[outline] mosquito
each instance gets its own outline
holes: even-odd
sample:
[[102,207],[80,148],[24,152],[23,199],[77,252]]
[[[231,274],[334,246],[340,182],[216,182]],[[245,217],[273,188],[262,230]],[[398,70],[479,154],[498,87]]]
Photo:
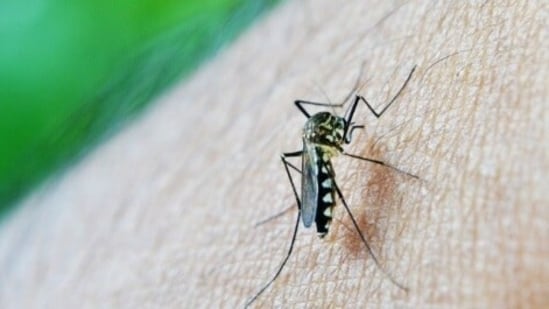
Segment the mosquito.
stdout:
[[[300,151],[282,153],[281,159],[290,182],[297,203],[298,213],[290,245],[285,257],[273,277],[246,303],[245,308],[249,307],[279,276],[292,253],[298,230],[300,220],[302,220],[304,227],[308,228],[315,223],[318,236],[323,239],[329,231],[332,218],[332,214],[336,201],[336,196],[339,198],[351,220],[367,251],[376,265],[390,281],[400,288],[406,291],[405,287],[390,276],[382,267],[351,212],[340,189],[335,180],[335,173],[331,162],[332,158],[340,154],[353,158],[384,166],[395,170],[417,179],[416,175],[405,172],[382,161],[363,157],[345,152],[342,146],[351,143],[353,130],[365,128],[363,125],[355,125],[353,118],[356,109],[360,102],[365,103],[367,107],[376,118],[380,118],[397,99],[410,81],[417,66],[414,66],[399,90],[380,112],[376,111],[364,97],[356,94],[353,102],[347,109],[343,118],[333,113],[324,111],[312,115],[305,109],[304,105],[327,107],[343,107],[352,93],[341,104],[322,103],[300,100],[293,101],[295,105],[307,119],[303,129],[302,139],[303,147]],[[301,199],[299,196],[290,169],[294,170],[301,174]],[[301,169],[289,162],[287,158],[301,157]]]

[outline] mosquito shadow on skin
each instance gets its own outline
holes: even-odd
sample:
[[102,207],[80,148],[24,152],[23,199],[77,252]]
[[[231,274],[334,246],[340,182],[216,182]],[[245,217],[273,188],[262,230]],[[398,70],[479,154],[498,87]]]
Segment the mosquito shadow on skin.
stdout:
[[[409,176],[400,173],[390,168],[376,164],[365,162],[352,162],[351,168],[356,169],[353,173],[354,185],[347,187],[346,191],[351,190],[360,192],[359,196],[354,198],[351,207],[355,220],[378,259],[383,260],[383,245],[387,240],[385,235],[389,228],[387,223],[396,220],[400,212],[401,200],[396,189],[399,181],[406,181]],[[354,230],[342,227],[342,246],[350,257],[368,256],[368,253],[358,233]],[[356,155],[374,159],[385,160],[383,146],[377,143],[368,143],[364,150]],[[341,222],[346,226],[352,226],[351,219],[344,215]]]

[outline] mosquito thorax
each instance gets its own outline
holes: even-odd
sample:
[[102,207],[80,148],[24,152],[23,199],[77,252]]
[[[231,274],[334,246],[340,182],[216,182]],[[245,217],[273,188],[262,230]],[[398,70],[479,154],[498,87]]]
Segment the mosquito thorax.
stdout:
[[306,142],[312,143],[327,149],[328,150],[335,148],[340,152],[342,151],[341,145],[343,144],[344,140],[343,138],[345,125],[345,119],[327,112],[320,112],[311,116],[306,123],[303,130],[303,137]]

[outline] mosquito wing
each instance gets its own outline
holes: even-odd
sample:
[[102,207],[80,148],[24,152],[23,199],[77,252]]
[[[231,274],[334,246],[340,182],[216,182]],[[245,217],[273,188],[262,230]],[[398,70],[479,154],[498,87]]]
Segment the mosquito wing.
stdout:
[[304,147],[302,161],[302,178],[301,182],[302,192],[301,196],[302,198],[301,212],[303,223],[305,227],[310,227],[316,216],[318,202],[318,156],[314,145],[304,142]]

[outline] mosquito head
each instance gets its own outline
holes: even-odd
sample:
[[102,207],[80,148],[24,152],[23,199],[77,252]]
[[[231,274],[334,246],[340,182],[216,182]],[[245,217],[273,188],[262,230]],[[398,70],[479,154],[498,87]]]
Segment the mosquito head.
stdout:
[[344,142],[345,119],[332,114],[328,112],[320,112],[313,115],[309,118],[304,127],[303,134],[305,141],[329,148],[335,148],[341,152],[342,150],[341,146]]

